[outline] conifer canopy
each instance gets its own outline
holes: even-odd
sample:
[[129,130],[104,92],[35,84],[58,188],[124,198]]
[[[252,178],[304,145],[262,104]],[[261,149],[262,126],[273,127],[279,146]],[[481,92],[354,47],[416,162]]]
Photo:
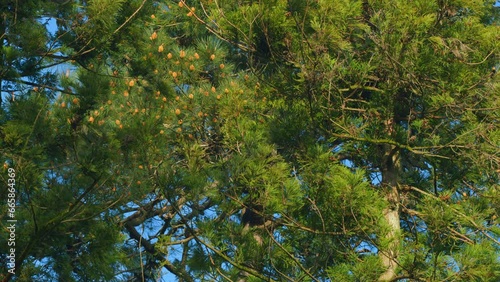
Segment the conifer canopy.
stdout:
[[271,0],[258,1],[198,0],[105,0],[79,1],[7,0],[0,3],[0,183],[0,225],[0,281],[500,281],[500,86],[497,71],[500,65],[499,5],[493,0],[404,1],[400,0]]

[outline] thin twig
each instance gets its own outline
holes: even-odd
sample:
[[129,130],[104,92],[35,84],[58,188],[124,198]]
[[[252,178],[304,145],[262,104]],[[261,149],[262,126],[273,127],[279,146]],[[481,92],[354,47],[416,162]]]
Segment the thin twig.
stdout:
[[148,0],[143,0],[143,2],[141,4],[132,15],[125,20],[113,33],[114,34],[118,32],[120,30],[135,16],[142,8],[146,2]]
[[292,259],[302,271],[313,280],[317,282],[319,282],[319,280],[314,277],[298,260],[298,259],[285,248],[275,239],[273,234],[268,230],[266,228],[266,230],[269,235],[271,239],[280,249],[286,253],[288,257]]

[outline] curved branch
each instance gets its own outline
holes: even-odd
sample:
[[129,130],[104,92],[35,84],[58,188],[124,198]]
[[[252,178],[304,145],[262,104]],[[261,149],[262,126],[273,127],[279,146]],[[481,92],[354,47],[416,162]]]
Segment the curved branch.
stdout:
[[143,0],[143,1],[136,11],[129,17],[113,32],[113,34],[117,33],[120,30],[137,14],[142,8],[146,2],[148,0]]
[[76,94],[68,90],[67,90],[53,86],[48,85],[44,84],[36,83],[24,80],[18,79],[3,79],[14,83],[19,83],[35,87],[44,88],[49,89],[55,91],[59,91],[59,92],[71,95],[75,95],[76,97]]
[[[256,52],[255,48],[250,46],[246,46],[240,43],[236,42],[224,37],[221,33],[217,31],[213,28],[209,26],[207,22],[206,22],[197,15],[195,14],[197,13],[192,13],[193,17],[199,22],[203,25],[204,25],[206,29],[220,39],[232,45],[237,47],[243,51],[247,51]],[[180,3],[183,3],[183,7],[186,7],[191,13],[191,10],[184,0],[181,0]]]

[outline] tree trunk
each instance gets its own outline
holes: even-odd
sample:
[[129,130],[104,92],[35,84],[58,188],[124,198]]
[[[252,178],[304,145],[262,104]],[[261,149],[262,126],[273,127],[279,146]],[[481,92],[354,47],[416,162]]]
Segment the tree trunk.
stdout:
[[[398,250],[400,241],[399,237],[400,229],[400,220],[398,208],[393,206],[388,208],[384,211],[384,217],[390,227],[390,231],[386,235],[390,242],[389,247],[385,250],[379,250],[379,253],[382,260],[383,265],[386,269],[384,273],[379,277],[379,281],[391,281],[396,275],[397,262]],[[389,198],[397,197],[398,193],[395,187],[392,192],[391,190],[386,197]]]
[[399,150],[393,146],[386,146],[384,158],[382,166],[382,184],[386,192],[385,198],[389,202],[389,206],[384,211],[384,217],[390,229],[386,234],[386,238],[389,242],[389,243],[386,249],[379,249],[379,255],[386,270],[379,278],[379,281],[391,281],[396,275],[396,270],[398,265],[397,258],[399,253],[400,235],[401,225],[400,227],[399,204],[399,193],[397,187],[400,169]]

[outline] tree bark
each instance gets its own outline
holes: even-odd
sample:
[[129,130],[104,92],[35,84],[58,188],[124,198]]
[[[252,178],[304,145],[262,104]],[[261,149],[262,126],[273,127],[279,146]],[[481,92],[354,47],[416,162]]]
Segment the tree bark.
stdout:
[[394,146],[387,145],[382,166],[382,184],[386,192],[385,198],[389,202],[389,206],[384,211],[383,215],[390,229],[386,235],[386,239],[390,242],[386,249],[379,249],[379,255],[386,270],[379,278],[379,281],[392,281],[396,275],[396,270],[398,265],[397,258],[399,253],[400,237],[399,239],[401,227],[400,225],[399,204],[398,178],[401,170],[399,156],[399,150]]

